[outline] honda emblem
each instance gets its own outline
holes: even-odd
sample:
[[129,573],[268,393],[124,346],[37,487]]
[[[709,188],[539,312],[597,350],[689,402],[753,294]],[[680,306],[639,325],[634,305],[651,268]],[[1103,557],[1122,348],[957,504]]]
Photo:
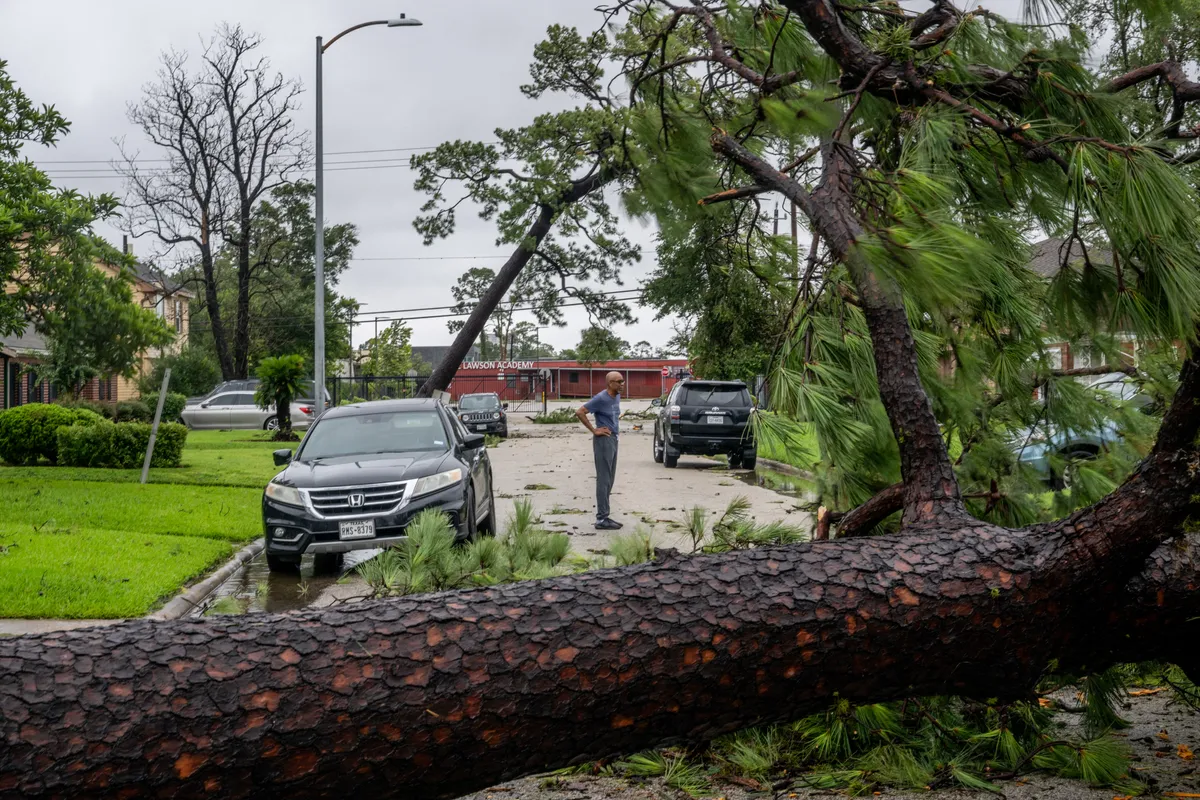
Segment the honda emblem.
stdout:
[[361,508],[365,502],[365,498],[363,494],[359,493],[356,493],[348,495],[348,505],[352,508]]

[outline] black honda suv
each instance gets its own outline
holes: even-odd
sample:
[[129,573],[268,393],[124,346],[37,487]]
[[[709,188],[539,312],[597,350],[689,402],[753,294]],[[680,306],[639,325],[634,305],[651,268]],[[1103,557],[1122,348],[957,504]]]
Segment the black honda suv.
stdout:
[[429,399],[405,399],[361,403],[330,409],[313,424],[294,455],[287,449],[274,452],[276,464],[288,466],[265,487],[262,508],[268,568],[273,571],[296,569],[304,552],[315,554],[318,572],[336,568],[343,553],[353,550],[383,548],[403,540],[408,523],[422,509],[439,509],[448,514],[463,541],[494,532],[494,502],[491,466],[482,434],[469,433],[441,402]]
[[458,417],[467,429],[475,432],[496,434],[503,438],[508,438],[507,403],[502,403],[497,393],[476,393],[460,396],[457,408]]
[[732,467],[756,468],[757,452],[750,425],[754,406],[746,384],[739,381],[712,381],[688,379],[676,384],[660,407],[654,430],[654,460],[670,468],[676,467],[681,454],[709,455],[726,454]]

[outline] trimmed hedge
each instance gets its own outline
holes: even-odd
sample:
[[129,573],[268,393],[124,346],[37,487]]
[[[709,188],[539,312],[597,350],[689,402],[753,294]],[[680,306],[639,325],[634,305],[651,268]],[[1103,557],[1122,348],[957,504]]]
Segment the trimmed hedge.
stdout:
[[[61,428],[57,433],[59,462],[62,466],[131,469],[141,467],[150,436],[151,425],[142,423],[116,423],[104,422],[97,425],[78,425]],[[177,423],[162,423],[159,427],[151,467],[180,467],[187,436],[187,427]]]
[[139,422],[148,423],[153,421],[153,410],[143,401],[119,401],[115,405],[112,417],[113,421],[118,423],[127,422]]
[[87,427],[103,422],[103,418],[91,410],[68,408],[53,404],[32,403],[0,412],[0,458],[12,465],[35,465],[42,457],[54,465],[58,459],[58,430],[77,425]]
[[[161,422],[181,422],[181,415],[186,406],[187,398],[184,394],[168,392],[164,402]],[[142,401],[147,407],[149,414],[149,421],[153,422],[153,415],[156,409],[158,401],[158,392],[153,392],[143,396]]]

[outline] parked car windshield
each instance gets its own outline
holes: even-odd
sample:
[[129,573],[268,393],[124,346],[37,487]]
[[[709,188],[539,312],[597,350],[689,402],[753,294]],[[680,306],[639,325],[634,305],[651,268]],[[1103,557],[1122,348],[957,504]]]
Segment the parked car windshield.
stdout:
[[494,395],[468,395],[461,398],[459,404],[459,408],[464,411],[479,410],[488,410],[498,408],[500,404],[498,398]]
[[309,461],[318,459],[348,456],[423,451],[444,451],[448,449],[448,435],[436,411],[415,410],[402,412],[387,412],[320,419],[309,433],[297,454],[297,460]]
[[750,405],[750,399],[747,389],[733,386],[713,385],[698,384],[685,387],[681,405],[692,406],[736,406],[741,407]]

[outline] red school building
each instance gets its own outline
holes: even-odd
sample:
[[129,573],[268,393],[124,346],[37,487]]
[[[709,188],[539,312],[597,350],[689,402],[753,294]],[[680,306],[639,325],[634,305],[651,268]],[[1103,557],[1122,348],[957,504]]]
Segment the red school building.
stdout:
[[463,362],[448,389],[455,400],[467,393],[495,392],[504,400],[539,400],[544,386],[547,400],[588,398],[603,390],[607,372],[618,371],[626,378],[624,397],[632,399],[646,399],[658,397],[667,391],[680,379],[690,375],[687,359],[667,359],[621,360],[583,365],[577,361],[545,360]]

